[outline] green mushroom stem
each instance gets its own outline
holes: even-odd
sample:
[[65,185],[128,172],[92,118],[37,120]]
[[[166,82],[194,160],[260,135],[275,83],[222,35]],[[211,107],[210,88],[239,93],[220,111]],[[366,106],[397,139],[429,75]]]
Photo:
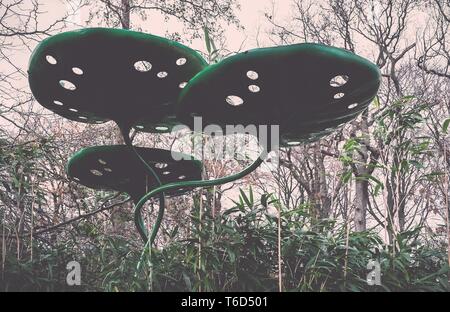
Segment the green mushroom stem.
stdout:
[[170,183],[159,187],[149,192],[141,198],[135,206],[134,217],[135,224],[141,237],[145,243],[149,242],[151,247],[157,235],[164,215],[164,204],[160,206],[159,212],[154,226],[151,233],[150,239],[148,239],[148,234],[146,230],[141,211],[146,202],[151,198],[156,196],[159,194],[161,200],[161,194],[172,189],[181,188],[186,188],[209,187],[228,183],[242,178],[256,170],[263,162],[267,155],[264,151],[254,162],[243,170],[235,174],[225,177],[213,180],[209,180],[187,181]]
[[[165,195],[162,191],[159,195],[159,207],[157,219],[154,227],[155,235],[152,235],[153,239],[149,241],[147,236],[144,222],[142,218],[141,218],[139,223],[135,223],[137,230],[145,244],[150,246],[150,249],[153,244],[154,238],[159,230],[164,215],[165,209]],[[145,167],[148,172],[154,177],[160,187],[163,185],[158,175],[154,170],[145,160],[140,154],[132,143],[129,133],[129,127],[125,127],[119,124],[119,127],[125,143],[133,152],[142,163]],[[135,200],[135,204],[141,202]]]
[[[131,149],[138,158],[144,165],[146,169],[156,180],[159,185],[159,187],[149,192],[136,202],[135,203],[134,217],[135,225],[146,247],[152,247],[160,228],[165,212],[165,196],[164,192],[174,189],[181,188],[185,188],[208,187],[228,183],[242,178],[257,169],[263,162],[267,154],[266,152],[261,153],[257,159],[249,166],[240,172],[233,175],[213,180],[203,181],[205,180],[176,182],[163,185],[158,175],[140,154],[132,143],[129,133],[129,127],[119,126],[126,145]],[[157,218],[153,227],[149,238],[144,221],[141,212],[144,205],[151,198],[159,195],[159,208]]]
[[126,127],[119,126],[126,145],[131,148],[134,153],[138,158],[144,165],[151,175],[156,179],[157,182],[161,187],[162,183],[159,177],[152,167],[151,167],[136,149],[134,145],[132,143],[129,133],[129,129],[130,128]]

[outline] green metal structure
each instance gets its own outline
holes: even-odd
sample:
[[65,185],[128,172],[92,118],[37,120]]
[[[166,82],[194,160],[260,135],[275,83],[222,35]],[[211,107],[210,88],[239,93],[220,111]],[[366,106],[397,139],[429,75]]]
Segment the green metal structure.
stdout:
[[36,99],[40,104],[67,119],[87,123],[101,123],[111,119],[124,128],[134,127],[140,131],[151,132],[168,132],[176,122],[173,109],[179,94],[187,82],[207,65],[204,59],[195,51],[178,43],[159,37],[142,33],[119,29],[92,28],[58,34],[41,42],[32,55],[29,66],[29,84]]
[[[138,199],[161,184],[166,184],[186,180],[188,181],[201,179],[202,166],[201,162],[188,155],[183,154],[160,149],[141,148],[137,148],[137,151],[147,164],[152,167],[157,176],[161,178],[159,183],[154,176],[147,174],[146,168],[140,160],[124,145],[116,145],[114,146],[99,146],[84,148],[71,157],[67,166],[67,173],[70,178],[88,187],[95,189],[108,189],[128,193],[133,199]],[[177,188],[167,192],[166,195],[173,196],[178,196],[187,192],[189,188]],[[177,161],[173,158],[182,159]]]
[[[279,147],[288,147],[315,141],[354,119],[365,110],[377,94],[381,77],[379,70],[374,64],[346,50],[318,44],[300,44],[252,50],[232,56],[210,67],[197,52],[176,42],[148,34],[118,29],[92,28],[55,35],[43,41],[32,54],[29,67],[29,83],[36,100],[43,106],[68,119],[86,123],[102,123],[112,119],[121,128],[126,145],[88,147],[73,155],[67,166],[68,177],[93,189],[109,189],[128,193],[135,202],[135,225],[144,242],[151,246],[156,238],[164,213],[164,196],[181,196],[193,188],[217,185],[240,179],[260,166],[268,152]],[[195,117],[202,117],[203,126],[214,124],[224,129],[229,125],[278,125],[280,130],[279,146],[273,141],[264,147],[264,152],[248,167],[234,175],[214,180],[201,180],[202,163],[190,156],[171,151],[134,146],[129,136],[130,129],[154,133],[170,133],[174,125],[183,124],[193,128]],[[147,233],[141,211],[146,202],[158,196],[160,208],[152,233]]]

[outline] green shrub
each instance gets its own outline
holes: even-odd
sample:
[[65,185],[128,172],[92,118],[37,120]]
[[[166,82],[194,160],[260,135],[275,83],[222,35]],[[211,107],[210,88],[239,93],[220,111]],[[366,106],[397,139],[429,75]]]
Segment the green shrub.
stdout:
[[[254,202],[252,195],[248,197],[242,193],[238,203],[214,219],[206,213],[200,220],[195,212],[191,218],[192,227],[190,237],[185,237],[177,231],[172,231],[171,243],[159,249],[152,249],[151,254],[143,253],[140,247],[126,239],[97,234],[90,245],[95,247],[81,251],[67,244],[54,249],[37,246],[34,251],[36,256],[34,261],[20,261],[8,256],[1,290],[33,290],[40,291],[75,290],[65,285],[66,263],[77,258],[83,267],[82,286],[76,290],[121,291],[278,291],[277,217],[270,213],[266,206],[276,205],[276,201],[267,203],[268,196],[263,198],[263,204]],[[448,291],[448,269],[445,247],[433,246],[420,239],[420,228],[397,235],[395,247],[386,245],[378,235],[371,232],[345,234],[348,232],[334,222],[325,220],[311,228],[308,217],[301,208],[295,211],[282,211],[282,272],[284,291]],[[369,286],[366,280],[368,272],[367,265],[371,259],[379,261],[381,269],[381,286]]]

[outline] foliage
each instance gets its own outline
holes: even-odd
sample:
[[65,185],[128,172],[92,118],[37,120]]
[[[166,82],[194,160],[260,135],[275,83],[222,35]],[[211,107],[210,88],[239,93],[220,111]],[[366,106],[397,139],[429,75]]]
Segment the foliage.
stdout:
[[[186,240],[175,231],[170,234],[174,240],[162,249],[153,249],[151,255],[145,255],[144,265],[137,271],[136,266],[141,258],[140,247],[120,237],[109,237],[103,234],[97,234],[94,244],[82,251],[74,252],[73,246],[61,245],[56,248],[35,247],[35,261],[19,261],[7,258],[6,273],[2,282],[2,290],[61,290],[69,288],[65,285],[66,263],[77,258],[83,266],[82,286],[75,290],[135,291],[277,291],[277,217],[273,209],[277,202],[271,195],[265,195],[260,202],[254,202],[252,190],[248,196],[243,191],[235,206],[214,219],[207,213],[200,221],[198,213],[193,213],[190,220],[194,229]],[[379,236],[370,232],[352,233],[347,236],[344,228],[338,228],[334,222],[326,221],[319,225],[320,231],[306,227],[308,219],[303,208],[291,211],[282,211],[282,271],[284,291],[446,291],[448,286],[445,248],[430,246],[421,242],[418,235],[419,229],[401,233],[396,237],[397,246],[385,245]],[[382,286],[369,286],[366,281],[367,265],[370,260],[378,260],[381,266]]]

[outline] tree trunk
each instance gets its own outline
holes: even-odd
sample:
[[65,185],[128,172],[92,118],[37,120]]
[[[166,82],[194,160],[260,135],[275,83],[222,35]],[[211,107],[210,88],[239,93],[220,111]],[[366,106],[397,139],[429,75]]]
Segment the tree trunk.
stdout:
[[357,162],[355,166],[356,169],[354,173],[356,178],[355,185],[355,198],[354,202],[355,210],[354,220],[355,226],[355,231],[361,232],[366,230],[366,213],[369,201],[369,194],[368,189],[369,185],[367,177],[371,172],[368,162],[369,156],[367,147],[370,143],[364,136],[368,135],[369,129],[367,121],[368,113],[366,109],[362,116],[360,127],[363,139],[362,140],[360,150],[355,152],[355,158]]
[[121,0],[121,11],[122,9],[121,20],[122,28],[125,29],[130,29],[130,0]]
[[366,211],[368,204],[369,199],[368,188],[368,184],[367,180],[357,180],[355,183],[355,213],[354,217],[355,227],[355,231],[360,232],[365,231],[367,227],[366,226]]
[[388,236],[388,242],[389,244],[393,244],[395,236],[394,224],[394,220],[395,210],[394,201],[391,183],[390,183],[388,178],[387,178],[385,183],[387,192],[386,206],[387,222],[387,226],[386,228]]

